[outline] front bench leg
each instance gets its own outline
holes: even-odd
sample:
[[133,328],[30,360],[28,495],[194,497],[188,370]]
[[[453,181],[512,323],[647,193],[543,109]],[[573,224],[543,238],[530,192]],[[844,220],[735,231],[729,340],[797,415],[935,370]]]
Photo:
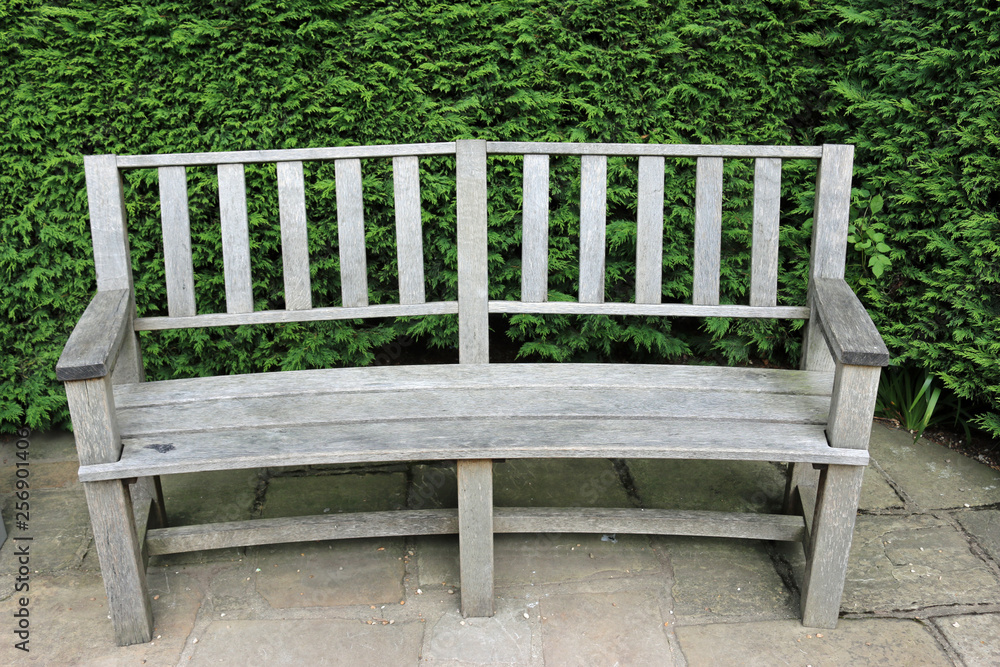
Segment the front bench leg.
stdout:
[[817,493],[816,507],[806,560],[806,566],[801,597],[803,626],[831,628],[836,628],[863,477],[864,468],[860,466],[831,465],[821,471]]
[[493,504],[492,460],[488,459],[473,460],[457,460],[457,467],[461,595],[462,616],[488,617],[493,615]]

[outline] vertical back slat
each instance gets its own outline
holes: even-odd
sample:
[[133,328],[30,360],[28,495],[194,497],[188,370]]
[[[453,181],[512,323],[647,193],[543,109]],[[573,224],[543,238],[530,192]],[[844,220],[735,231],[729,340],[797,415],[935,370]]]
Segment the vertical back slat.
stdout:
[[641,156],[639,160],[638,177],[637,246],[636,271],[636,303],[644,303],[657,304],[662,302],[662,261],[665,161],[664,157]]
[[817,180],[811,259],[812,263],[811,277],[844,278],[846,253],[854,145],[824,145]]
[[763,158],[755,160],[754,212],[752,246],[750,306],[776,306],[779,232],[781,171],[781,159]]
[[184,167],[160,167],[158,171],[165,267],[165,272],[169,317],[191,316],[196,315],[187,188],[186,179],[186,171]]
[[247,214],[244,164],[219,164],[218,174],[227,312],[232,313],[247,313],[253,311],[253,303],[250,264],[248,220]]
[[489,363],[488,314],[486,142],[482,140],[458,140],[456,147],[456,184],[458,231],[458,275],[460,363]]
[[698,158],[696,174],[696,208],[695,223],[693,305],[718,305],[720,276],[722,185],[723,158]]
[[606,216],[607,158],[602,155],[583,155],[581,159],[580,261],[579,301],[583,303],[600,303],[604,301]]
[[335,161],[336,190],[338,225],[338,234],[341,269],[343,307],[359,307],[368,305],[368,290],[367,283],[361,171],[360,159],[340,159]]
[[132,277],[126,226],[122,182],[119,174],[115,155],[85,156],[84,161],[91,228],[94,248],[98,290],[132,289]]
[[521,292],[521,300],[527,302],[543,302],[547,300],[549,200],[549,155],[524,155],[523,174],[522,285]]
[[309,309],[312,307],[305,200],[303,164],[300,160],[293,162],[280,162],[276,164],[282,249],[283,272],[286,309],[293,310]]
[[393,157],[393,173],[400,299],[401,304],[417,304],[425,302],[424,264],[422,241],[421,208],[419,177],[419,159],[415,156]]

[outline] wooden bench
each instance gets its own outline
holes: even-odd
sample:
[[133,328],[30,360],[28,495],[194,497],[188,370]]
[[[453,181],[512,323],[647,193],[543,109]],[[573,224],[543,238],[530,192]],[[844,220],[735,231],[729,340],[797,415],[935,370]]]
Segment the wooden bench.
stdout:
[[[117,640],[122,645],[150,640],[152,623],[144,569],[150,555],[281,542],[363,537],[459,533],[462,613],[484,617],[493,614],[493,534],[525,532],[619,532],[737,537],[803,542],[808,560],[801,595],[804,625],[836,626],[880,371],[889,355],[872,322],[844,279],[853,147],[714,146],[457,141],[449,143],[166,155],[86,157],[85,164],[98,289],[68,341],[56,371],[67,392],[90,514]],[[145,382],[137,332],[162,329],[457,313],[460,364],[327,369]],[[639,364],[489,364],[488,317],[494,313],[592,314],[678,317],[795,318],[807,320],[802,370]],[[158,476],[189,472],[314,464],[456,460],[459,507],[268,519],[176,527],[166,526]],[[547,457],[703,459],[789,462],[786,514],[768,515],[681,509],[493,508],[492,460]],[[168,303],[167,316],[136,317],[121,170],[158,168]],[[487,157],[493,155],[524,156],[521,300],[490,301],[487,265]],[[458,300],[426,301],[418,160],[427,156],[451,156],[456,164]],[[789,306],[776,303],[781,160],[819,160],[807,304]],[[286,309],[253,311],[244,170],[246,163],[277,163]],[[395,200],[400,303],[369,305],[361,183],[361,160],[392,159]],[[303,161],[335,161],[342,306],[312,307],[306,233]],[[196,314],[185,167],[217,167],[227,312]],[[723,159],[755,160],[755,199],[749,304],[719,303]],[[579,156],[581,171],[579,298],[574,302],[548,301],[549,156]],[[697,159],[692,303],[662,303],[664,163],[667,158]],[[608,155],[638,160],[638,200],[635,298],[626,303],[605,302],[606,192]]]

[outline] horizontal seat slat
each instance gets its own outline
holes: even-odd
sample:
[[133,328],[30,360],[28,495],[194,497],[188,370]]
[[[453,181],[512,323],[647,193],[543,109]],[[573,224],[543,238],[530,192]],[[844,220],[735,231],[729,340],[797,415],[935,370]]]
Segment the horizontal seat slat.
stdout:
[[831,448],[826,443],[823,425],[669,419],[580,419],[481,418],[465,420],[428,419],[387,424],[377,422],[273,428],[251,428],[209,433],[160,434],[125,438],[122,456],[118,462],[80,466],[81,482],[187,472],[342,463],[499,458],[661,458],[718,460],[752,460],[867,465],[868,451]]

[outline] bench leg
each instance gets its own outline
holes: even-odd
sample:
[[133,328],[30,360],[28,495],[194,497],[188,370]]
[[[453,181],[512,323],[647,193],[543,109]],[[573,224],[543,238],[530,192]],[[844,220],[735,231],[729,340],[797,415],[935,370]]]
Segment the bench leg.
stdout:
[[95,543],[106,591],[117,644],[122,645],[150,642],[152,634],[152,614],[143,563],[138,542],[132,504],[127,486],[120,480],[85,482],[84,487],[89,508]]
[[864,470],[862,466],[829,465],[820,475],[812,533],[808,547],[805,573],[801,597],[803,624],[811,627],[832,628],[836,627],[844,584]]
[[819,476],[819,471],[815,469],[813,465],[809,463],[792,463],[788,474],[784,499],[784,508],[783,510],[785,514],[797,515],[801,513],[802,509],[800,505],[797,501],[796,489],[800,486],[808,486],[817,487]]
[[493,615],[493,504],[492,461],[488,459],[457,461],[458,502],[459,524],[461,595],[462,616],[488,617]]

